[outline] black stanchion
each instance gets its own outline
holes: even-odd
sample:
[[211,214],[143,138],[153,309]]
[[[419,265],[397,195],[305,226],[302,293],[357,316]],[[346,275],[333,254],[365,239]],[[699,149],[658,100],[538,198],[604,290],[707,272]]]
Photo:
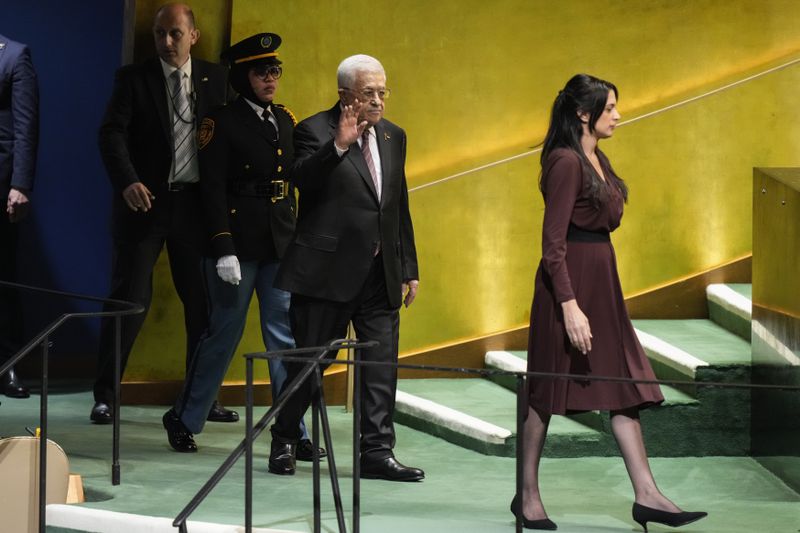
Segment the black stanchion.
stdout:
[[120,428],[121,394],[121,316],[116,316],[115,321],[114,376],[114,383],[113,381],[115,403],[113,407],[112,454],[112,485],[119,485],[121,481],[121,471],[119,462],[120,450]]
[[517,378],[516,397],[517,401],[516,412],[516,429],[517,433],[516,446],[516,500],[518,503],[520,511],[516,514],[515,523],[516,533],[522,533],[522,514],[524,467],[525,450],[524,445],[525,440],[524,429],[525,416],[528,408],[528,401],[526,391],[526,379],[524,375],[517,374]]
[[48,437],[47,424],[40,421],[47,421],[49,372],[48,367],[49,343],[47,335],[42,342],[42,382],[41,384],[42,390],[40,398],[40,415],[39,442],[40,452],[38,489],[39,491],[38,511],[39,521],[39,529],[40,533],[45,533],[46,529],[46,501],[47,447]]
[[338,471],[336,467],[335,457],[330,427],[324,395],[324,391],[322,387],[321,371],[317,365],[317,370],[316,374],[318,395],[319,415],[321,419],[323,429],[323,433],[328,451],[328,462],[330,478],[331,478],[332,490],[339,529],[340,533],[346,533],[346,529],[341,494],[338,479]]
[[[352,525],[353,533],[360,533],[360,427],[361,419],[361,379],[360,364],[354,364],[352,368],[353,374],[353,469],[353,489],[352,502],[353,510]],[[354,352],[354,363],[359,359],[358,353]]]
[[253,367],[254,363],[252,358],[246,358],[246,418],[245,437],[246,446],[245,455],[245,529],[246,533],[251,533],[252,529],[253,477],[253,437],[252,430],[254,397],[253,388],[254,376]]
[[[320,463],[318,451],[319,443],[319,423],[320,405],[317,397],[315,397],[312,403],[312,445],[314,449],[313,456],[313,529],[314,533],[319,533],[321,530],[321,497],[320,492],[321,488],[320,475]],[[315,375],[319,374],[318,367]],[[332,450],[328,447],[329,452]]]

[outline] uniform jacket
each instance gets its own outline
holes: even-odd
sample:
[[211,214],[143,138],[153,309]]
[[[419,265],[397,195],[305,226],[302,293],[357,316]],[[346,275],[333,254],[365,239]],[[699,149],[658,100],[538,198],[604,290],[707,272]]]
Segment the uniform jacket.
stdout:
[[302,121],[295,129],[295,162],[292,168],[292,181],[300,191],[299,212],[296,234],[285,255],[277,276],[276,287],[295,293],[340,302],[352,301],[361,290],[374,260],[376,245],[380,240],[388,298],[392,306],[399,307],[401,303],[401,282],[419,278],[413,230],[409,208],[405,171],[406,141],[405,131],[384,118],[375,126],[383,175],[381,202],[377,197],[372,179],[358,144],[354,142],[343,157],[338,157],[333,141],[340,114],[338,102],[333,108]]
[[38,140],[38,84],[28,47],[0,35],[0,199],[5,199],[11,187],[29,191],[33,188]]
[[199,132],[201,189],[205,220],[211,244],[210,255],[218,258],[225,255],[236,255],[240,260],[277,259],[282,256],[294,232],[296,204],[294,189],[290,186],[288,197],[273,202],[269,195],[273,189],[272,181],[289,180],[289,171],[293,158],[293,116],[281,106],[273,104],[271,108],[278,123],[278,142],[272,140],[263,122],[242,96],[231,104],[215,110],[204,120]]
[[[155,218],[166,216],[162,211],[169,208],[167,186],[173,157],[172,130],[167,99],[166,82],[159,59],[153,58],[141,64],[124,66],[117,71],[112,95],[99,131],[99,146],[102,158],[115,192],[113,210],[115,236],[120,237],[145,234]],[[210,108],[225,103],[227,92],[227,71],[224,67],[191,58],[196,127]],[[138,181],[142,183],[156,196],[152,209],[146,213],[132,211],[127,207],[121,194],[126,187]]]

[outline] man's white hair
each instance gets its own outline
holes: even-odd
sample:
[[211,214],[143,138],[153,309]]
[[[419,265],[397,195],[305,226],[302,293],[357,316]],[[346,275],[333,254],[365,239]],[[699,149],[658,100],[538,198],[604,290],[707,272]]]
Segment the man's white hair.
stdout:
[[337,71],[337,79],[338,87],[352,89],[356,76],[358,72],[379,73],[385,77],[385,72],[383,66],[376,58],[363,54],[359,54],[345,58],[339,65]]

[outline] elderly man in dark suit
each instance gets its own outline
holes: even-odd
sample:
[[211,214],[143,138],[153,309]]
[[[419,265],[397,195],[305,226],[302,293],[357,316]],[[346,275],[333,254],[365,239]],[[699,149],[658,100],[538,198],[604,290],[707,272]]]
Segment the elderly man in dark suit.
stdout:
[[[285,253],[275,285],[292,293],[290,312],[294,336],[299,348],[320,345],[345,336],[348,323],[352,321],[359,341],[379,340],[379,347],[364,350],[357,356],[364,361],[396,362],[398,357],[399,307],[413,303],[418,287],[418,268],[405,174],[406,140],[405,131],[382,117],[388,94],[384,69],[377,59],[361,54],[344,59],[337,70],[339,101],[330,109],[302,121],[295,130],[295,161],[290,178],[300,191],[299,215],[295,237]],[[360,371],[363,381],[360,449],[361,477],[401,481],[417,481],[425,478],[422,470],[402,465],[394,457],[395,436],[393,422],[397,374],[392,367],[366,366]],[[311,385],[308,379],[296,398],[281,411],[272,430],[273,438],[268,469],[274,474],[292,475],[295,470],[295,446],[299,438],[297,421],[310,402]],[[290,379],[296,375],[301,365],[292,365]]]
[[[0,280],[14,282],[16,275],[17,243],[18,239],[17,222],[27,215],[30,194],[33,187],[38,143],[38,90],[37,77],[32,64],[30,52],[27,46],[0,35],[0,199],[5,212],[0,218]],[[21,330],[19,297],[15,291],[4,289],[0,291],[0,362],[6,361],[16,350],[17,333]],[[24,398],[29,396],[28,390],[17,376],[13,367],[0,378],[0,392],[10,397]]]
[[[183,304],[187,345],[187,367],[198,341],[208,324],[206,300],[201,271],[201,250],[205,237],[201,212],[196,137],[197,126],[209,108],[225,103],[227,95],[227,73],[226,68],[189,57],[190,51],[200,36],[191,9],[186,4],[166,4],[158,10],[154,19],[153,32],[158,56],[139,65],[125,66],[117,72],[112,96],[99,132],[100,152],[114,189],[112,230],[114,252],[110,298],[139,302],[147,309],[152,300],[152,268],[166,242],[174,285]],[[114,351],[115,342],[113,321],[108,320],[102,326],[97,378],[94,387],[95,404],[89,418],[96,423],[110,423],[113,417]],[[145,318],[145,313],[122,319],[122,372]],[[236,421],[238,415],[215,404],[209,414],[209,420]]]

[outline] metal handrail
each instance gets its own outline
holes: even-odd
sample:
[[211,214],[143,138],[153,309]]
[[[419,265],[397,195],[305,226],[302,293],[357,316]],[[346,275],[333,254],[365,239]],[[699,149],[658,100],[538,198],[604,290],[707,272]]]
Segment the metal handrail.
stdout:
[[4,281],[0,281],[0,290],[9,289],[50,295],[64,298],[75,299],[119,306],[121,310],[113,311],[83,312],[72,312],[64,313],[46,327],[15,354],[0,366],[0,377],[25,357],[38,345],[42,345],[42,371],[40,405],[40,430],[38,436],[40,440],[38,494],[39,532],[44,533],[46,528],[45,522],[47,457],[47,405],[49,380],[48,369],[49,349],[50,345],[49,338],[59,327],[73,318],[114,317],[116,338],[115,349],[115,375],[114,390],[116,401],[114,416],[112,462],[112,484],[116,485],[120,483],[119,448],[120,360],[121,346],[120,341],[121,317],[144,312],[144,307],[139,304],[120,300],[104,298],[26,285]]
[[[172,524],[182,533],[187,531],[186,521],[242,455],[246,454],[246,508],[247,522],[251,524],[252,508],[252,443],[275,417],[280,410],[299,389],[302,384],[314,371],[317,375],[315,382],[319,385],[315,395],[315,405],[324,402],[319,365],[334,362],[326,357],[330,352],[342,349],[374,347],[379,344],[375,341],[361,343],[353,340],[334,340],[323,346],[300,348],[245,354],[247,365],[246,416],[246,433],[245,437],[176,517]],[[304,370],[288,384],[264,416],[253,427],[253,358],[281,358],[289,354],[316,353],[316,357],[293,357],[296,361],[306,363]],[[324,437],[329,448],[329,463],[334,464],[331,442],[326,412],[322,416]],[[316,447],[318,439],[318,426],[317,411],[315,410],[312,431]],[[342,526],[344,522],[340,498],[337,504],[337,517]],[[339,492],[335,471],[331,471],[335,495]],[[317,513],[319,509],[319,495],[317,491],[315,502]],[[317,464],[315,471],[319,476],[318,457],[314,457]],[[250,532],[252,526],[247,526]]]
[[[360,420],[359,367],[364,366],[387,366],[399,369],[471,374],[483,377],[510,376],[516,379],[517,399],[516,494],[522,493],[524,445],[524,420],[527,412],[526,385],[528,378],[572,379],[629,383],[667,385],[686,385],[716,388],[800,391],[800,385],[779,385],[727,382],[678,380],[650,380],[563,373],[500,370],[495,369],[412,364],[372,361],[328,359],[324,356],[332,350],[377,346],[376,341],[360,343],[356,340],[336,340],[325,346],[244,354],[247,366],[246,379],[246,419],[245,438],[235,449],[174,520],[173,526],[178,527],[181,533],[187,533],[187,519],[239,458],[245,454],[245,532],[252,532],[252,495],[253,471],[252,450],[253,442],[299,388],[302,382],[314,373],[315,387],[313,403],[312,449],[317,450],[319,446],[318,417],[322,417],[323,435],[329,455],[329,472],[333,489],[339,532],[346,533],[346,527],[343,521],[338,485],[338,478],[322,389],[320,366],[333,364],[353,366],[356,374],[354,381],[353,459],[352,532],[359,533],[360,523],[360,467],[359,454]],[[264,416],[253,427],[253,361],[279,359],[285,362],[306,364],[304,370],[291,382]],[[319,458],[315,450],[313,472],[313,533],[321,533],[320,484]],[[316,358],[299,357],[293,354],[320,352]],[[521,513],[516,518],[516,533],[522,533]]]

